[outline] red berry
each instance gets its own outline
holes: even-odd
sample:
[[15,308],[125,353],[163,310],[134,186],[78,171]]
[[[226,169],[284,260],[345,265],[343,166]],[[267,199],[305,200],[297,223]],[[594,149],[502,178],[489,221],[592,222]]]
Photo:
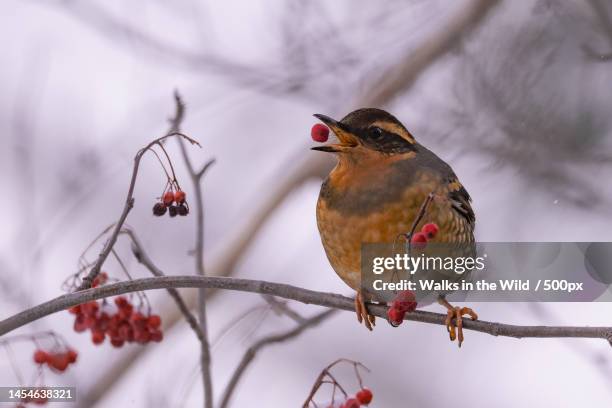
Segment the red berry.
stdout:
[[122,340],[130,342],[133,341],[134,337],[134,333],[132,328],[129,324],[125,323],[120,326],[118,330],[119,336]]
[[373,398],[373,394],[372,391],[367,388],[362,388],[356,395],[356,399],[362,404],[367,405],[371,402]]
[[119,307],[122,307],[128,304],[129,303],[127,299],[123,296],[119,296],[114,299],[115,304]]
[[134,330],[134,341],[138,342],[139,343],[144,344],[150,341],[151,336],[149,332],[145,330]]
[[66,352],[68,359],[69,363],[75,363],[77,360],[78,354],[76,350],[72,349],[68,349],[67,354]]
[[76,333],[77,332],[81,332],[85,331],[88,327],[88,326],[85,321],[86,317],[83,315],[77,315],[75,319],[73,327]]
[[92,333],[92,342],[97,345],[101,344],[103,343],[105,338],[105,334],[103,331],[93,330]]
[[314,141],[322,143],[326,142],[328,140],[329,132],[329,128],[322,124],[318,123],[314,125],[313,126],[311,130],[311,136]]
[[49,359],[48,358],[47,363],[49,367],[58,371],[61,372],[65,371],[69,364],[69,360],[67,355],[63,353],[58,353],[54,354],[50,354]]
[[176,203],[180,204],[185,202],[186,196],[185,192],[184,192],[181,190],[177,190],[174,194],[174,198],[176,202]]
[[147,322],[148,326],[151,328],[156,329],[160,327],[161,323],[161,319],[159,315],[152,315],[148,317]]
[[81,313],[81,306],[79,305],[77,305],[70,308],[69,307],[69,311],[72,315],[73,314],[77,315]]
[[392,303],[391,307],[396,309],[402,312],[411,312],[416,309],[417,303],[413,292],[408,290],[404,290],[406,291],[399,292],[396,296]]
[[99,304],[95,301],[91,301],[81,305],[81,308],[84,314],[88,316],[93,316],[97,313],[99,309]]
[[137,312],[132,313],[130,320],[135,323],[141,323],[146,324],[147,318],[141,313],[137,311]]
[[108,330],[109,325],[110,321],[110,317],[106,312],[102,312],[98,317],[94,325],[95,330],[103,331],[103,332]]
[[175,200],[175,196],[173,192],[171,191],[166,191],[168,192],[164,193],[162,200],[163,204],[164,204],[167,206],[171,205]]
[[412,236],[411,241],[411,247],[417,249],[422,249],[426,247],[427,243],[428,240],[426,235],[425,234],[421,232],[417,232]]
[[122,338],[114,337],[112,338],[111,338],[110,342],[113,347],[119,348],[123,346],[124,345],[124,341]]
[[434,223],[429,223],[427,224],[426,224],[422,227],[421,232],[425,234],[427,238],[431,239],[435,237],[439,230],[439,227]]
[[400,325],[403,321],[404,315],[405,317],[405,312],[398,309],[394,307],[390,307],[387,311],[387,316],[392,326],[396,327]]
[[133,306],[131,304],[127,304],[124,306],[119,308],[118,314],[120,318],[125,320],[129,319],[131,315],[133,310]]
[[150,340],[156,342],[161,342],[163,339],[163,334],[162,332],[158,330],[155,330],[150,332]]
[[47,362],[49,356],[48,355],[45,351],[38,349],[37,349],[34,354],[34,359],[35,363],[40,364]]
[[85,328],[92,328],[95,326],[97,319],[93,316],[84,316],[83,320],[83,324]]
[[354,398],[350,398],[346,400],[342,406],[344,408],[359,408],[361,405],[359,401],[356,399]]

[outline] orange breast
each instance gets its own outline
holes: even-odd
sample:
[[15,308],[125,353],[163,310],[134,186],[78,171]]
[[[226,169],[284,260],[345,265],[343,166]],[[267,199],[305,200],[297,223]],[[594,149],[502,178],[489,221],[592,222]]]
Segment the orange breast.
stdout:
[[[359,290],[360,284],[361,243],[393,243],[399,235],[409,233],[421,206],[429,193],[434,192],[435,197],[417,228],[429,222],[435,222],[441,229],[434,242],[451,242],[473,240],[473,233],[470,226],[453,210],[447,198],[448,186],[442,185],[436,176],[423,173],[417,177],[412,177],[412,181],[402,189],[400,193],[392,196],[392,200],[372,203],[372,197],[361,196],[360,191],[364,194],[376,194],[376,190],[370,186],[346,195],[338,194],[321,194],[317,204],[317,222],[325,252],[333,268],[346,284],[355,290]],[[379,180],[378,187],[382,189],[397,188],[397,186],[386,186],[384,180]],[[333,180],[329,179],[327,189],[334,189]],[[359,209],[359,200],[369,205]]]

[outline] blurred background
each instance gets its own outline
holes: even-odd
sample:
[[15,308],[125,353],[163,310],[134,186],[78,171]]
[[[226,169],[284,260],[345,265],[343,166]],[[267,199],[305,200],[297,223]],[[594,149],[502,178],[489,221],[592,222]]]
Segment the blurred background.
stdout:
[[[359,106],[383,107],[396,115],[421,142],[451,164],[474,199],[479,241],[610,241],[612,237],[612,4],[606,0],[566,1],[423,0],[378,2],[356,1],[149,1],[6,0],[0,20],[0,33],[5,39],[0,67],[0,181],[6,196],[0,203],[0,319],[61,294],[61,282],[76,271],[78,255],[97,234],[118,218],[123,206],[136,150],[165,132],[174,109],[173,90],[178,89],[188,106],[183,131],[201,142],[203,149],[188,149],[196,167],[215,157],[217,161],[204,178],[205,218],[205,263],[209,274],[268,280],[324,291],[352,294],[331,269],[325,257],[315,223],[315,205],[322,179],[333,165],[330,157],[309,150],[313,112],[339,118]],[[497,338],[467,330],[462,350],[449,341],[444,327],[409,322],[396,329],[382,323],[370,334],[348,313],[338,313],[295,339],[263,350],[247,371],[232,400],[233,406],[290,407],[302,405],[320,369],[339,357],[361,361],[372,370],[363,380],[374,392],[374,407],[603,406],[612,404],[612,351],[606,341]],[[154,309],[162,315],[166,332],[163,343],[114,349],[107,343],[94,347],[89,336],[72,331],[72,318],[66,311],[37,321],[17,333],[54,329],[80,352],[78,363],[63,375],[47,375],[48,385],[77,385],[80,406],[186,407],[202,405],[198,342],[164,291],[149,292]],[[293,321],[270,311],[259,295],[230,292],[213,294],[208,307],[215,393],[218,400],[244,351],[259,338],[293,328]],[[168,275],[193,274],[194,217],[152,218],[151,209],[166,181],[152,154],[143,160],[129,223],[157,265]],[[609,304],[471,304],[483,320],[542,325],[611,325]],[[193,192],[175,139],[166,144],[188,198]],[[134,260],[127,240],[120,240],[116,248],[133,276],[146,277],[148,272]],[[31,343],[14,347],[15,362],[27,375],[34,372]],[[15,385],[17,380],[4,350],[0,350],[0,385]],[[349,368],[336,376],[349,390],[358,387]],[[319,312],[317,306],[290,305],[306,317]],[[103,269],[121,278],[120,265],[110,258]],[[194,306],[196,290],[180,292]],[[93,260],[102,245],[96,245],[88,256]]]

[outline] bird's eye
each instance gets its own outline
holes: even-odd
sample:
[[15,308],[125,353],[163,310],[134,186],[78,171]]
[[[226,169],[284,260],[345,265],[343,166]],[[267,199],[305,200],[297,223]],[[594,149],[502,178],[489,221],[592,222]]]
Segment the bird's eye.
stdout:
[[383,134],[383,132],[381,128],[377,127],[371,127],[369,131],[372,138],[380,138]]

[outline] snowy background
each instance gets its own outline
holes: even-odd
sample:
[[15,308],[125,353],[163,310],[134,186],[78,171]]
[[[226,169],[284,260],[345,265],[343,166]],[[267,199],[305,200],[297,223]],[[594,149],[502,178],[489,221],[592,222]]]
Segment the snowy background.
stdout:
[[[0,18],[0,34],[4,39],[0,68],[0,181],[5,197],[0,204],[0,319],[61,294],[60,283],[76,270],[77,258],[86,245],[121,213],[135,151],[164,132],[173,108],[172,91],[178,88],[188,106],[183,131],[201,142],[204,149],[189,149],[195,164],[217,158],[204,182],[206,209],[206,263],[210,271],[224,270],[234,276],[288,283],[315,290],[351,294],[327,264],[316,227],[314,210],[322,175],[331,164],[309,149],[313,112],[340,117],[356,107],[384,71],[402,63],[477,1],[336,2],[264,1],[162,1],[6,0]],[[612,6],[604,0],[553,2],[552,1],[495,2],[471,31],[425,67],[411,84],[384,103],[420,141],[450,163],[474,199],[479,241],[612,241],[612,60]],[[353,314],[340,313],[294,340],[262,351],[233,398],[233,406],[300,407],[320,370],[339,356],[361,361],[371,369],[364,382],[375,392],[373,407],[604,406],[612,404],[612,350],[604,340],[504,339],[469,331],[461,351],[449,341],[444,327],[410,322],[395,329],[381,322],[372,334],[358,325]],[[20,329],[20,334],[53,328],[80,351],[78,364],[61,376],[47,375],[47,384],[77,385],[81,406],[173,407],[202,405],[197,339],[182,320],[167,330],[163,343],[114,349],[110,345],[94,346],[87,335],[72,332],[72,318],[64,311]],[[209,306],[216,397],[221,392],[244,350],[261,336],[291,327],[291,320],[262,312],[260,296],[233,292],[216,294]],[[146,156],[137,186],[135,207],[128,220],[155,261],[168,274],[193,274],[194,217],[153,219],[150,210],[165,181],[153,156]],[[610,325],[612,317],[608,304],[482,304],[473,305],[482,319],[516,324],[569,325]],[[176,315],[175,306],[162,291],[149,292],[149,298],[167,323]],[[17,384],[6,355],[0,349],[0,386]],[[148,275],[132,258],[127,241],[119,241],[118,250],[135,276]],[[33,373],[30,344],[14,348],[19,368]],[[167,144],[188,195],[191,190],[175,141]],[[283,182],[292,186],[266,218],[258,217]],[[310,163],[321,169],[292,184],[287,179]],[[338,371],[350,390],[356,387],[350,370]],[[222,336],[222,331],[252,308],[259,308]],[[306,316],[318,312],[316,306],[292,305]],[[119,277],[119,268],[111,258],[104,269]],[[249,242],[228,254],[245,235]]]

